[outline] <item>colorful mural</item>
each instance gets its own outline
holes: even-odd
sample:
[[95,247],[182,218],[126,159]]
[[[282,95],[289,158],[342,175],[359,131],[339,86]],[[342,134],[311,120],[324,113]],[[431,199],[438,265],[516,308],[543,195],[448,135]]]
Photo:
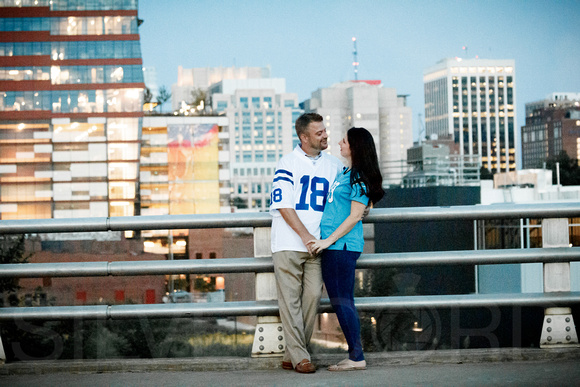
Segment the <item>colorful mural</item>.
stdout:
[[169,214],[189,214],[220,213],[219,189],[218,142],[218,126],[214,124],[198,124],[196,125],[168,125],[167,131],[168,137],[168,172],[169,194]]

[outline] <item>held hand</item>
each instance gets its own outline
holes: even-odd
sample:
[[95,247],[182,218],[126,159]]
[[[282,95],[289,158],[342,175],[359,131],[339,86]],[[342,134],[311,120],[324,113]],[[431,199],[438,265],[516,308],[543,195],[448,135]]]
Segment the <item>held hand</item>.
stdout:
[[315,239],[309,241],[307,245],[309,250],[312,254],[317,255],[327,248],[332,244],[328,239],[321,240]]
[[372,204],[370,202],[369,205],[366,206],[362,215],[361,220],[365,218],[369,213],[371,208],[372,208]]
[[310,234],[307,235],[301,238],[308,251],[308,253],[312,255],[316,255],[312,250],[311,244],[309,243],[313,240],[316,240],[314,236]]

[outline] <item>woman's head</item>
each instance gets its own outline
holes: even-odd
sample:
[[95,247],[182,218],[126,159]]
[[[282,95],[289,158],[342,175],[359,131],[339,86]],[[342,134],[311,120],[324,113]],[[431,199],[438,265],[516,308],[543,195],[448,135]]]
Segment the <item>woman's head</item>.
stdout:
[[347,131],[346,139],[350,155],[350,159],[352,171],[351,176],[351,184],[362,183],[366,186],[366,193],[372,202],[376,203],[381,199],[384,194],[382,187],[382,179],[374,140],[370,132],[364,128],[359,128],[353,127]]
[[347,135],[346,137],[350,151],[350,156],[353,166],[360,166],[369,161],[378,164],[377,154],[374,140],[370,132],[364,128],[359,128],[353,127],[347,131]]

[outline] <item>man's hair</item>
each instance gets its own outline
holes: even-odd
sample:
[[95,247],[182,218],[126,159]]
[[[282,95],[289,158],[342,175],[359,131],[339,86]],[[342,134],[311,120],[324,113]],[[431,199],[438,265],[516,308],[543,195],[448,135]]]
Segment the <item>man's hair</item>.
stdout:
[[295,123],[295,127],[296,133],[299,139],[300,139],[301,134],[306,133],[308,125],[312,122],[323,122],[323,117],[316,113],[306,113],[297,118]]

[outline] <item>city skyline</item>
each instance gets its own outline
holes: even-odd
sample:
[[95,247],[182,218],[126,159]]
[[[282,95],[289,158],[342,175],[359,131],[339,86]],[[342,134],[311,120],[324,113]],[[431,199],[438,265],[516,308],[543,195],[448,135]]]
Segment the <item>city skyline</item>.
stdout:
[[401,94],[409,94],[408,105],[412,108],[414,140],[418,137],[418,113],[424,121],[423,71],[447,57],[494,59],[514,59],[517,70],[517,134],[525,123],[525,103],[542,99],[553,91],[574,92],[580,90],[580,79],[573,70],[580,57],[576,21],[580,15],[580,2],[575,0],[555,2],[533,1],[453,1],[371,2],[324,1],[313,4],[304,1],[284,2],[187,1],[174,0],[170,4],[148,0],[140,0],[139,17],[144,20],[140,30],[144,66],[154,66],[157,72],[158,85],[170,89],[177,79],[177,67],[270,66],[272,76],[287,79],[287,92],[297,92],[300,102],[309,99],[313,91],[336,83],[354,79],[352,36],[357,38],[358,60],[358,79],[379,79],[385,87],[394,87]]

